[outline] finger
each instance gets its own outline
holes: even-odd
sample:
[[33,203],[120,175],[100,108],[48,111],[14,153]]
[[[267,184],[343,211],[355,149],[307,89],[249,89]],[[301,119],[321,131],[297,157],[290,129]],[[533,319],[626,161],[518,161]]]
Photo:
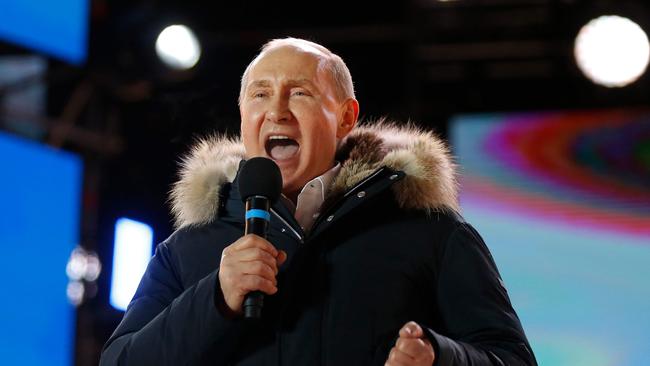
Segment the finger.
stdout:
[[416,359],[422,358],[426,354],[428,353],[429,349],[426,343],[422,339],[410,338],[404,338],[400,337],[397,341],[395,347],[402,352]]
[[419,355],[421,356],[415,359],[418,360],[416,361],[423,363],[421,364],[431,365],[433,364],[436,358],[435,352],[432,345],[428,343],[427,344],[427,350]]
[[278,253],[277,249],[269,242],[265,239],[257,235],[253,234],[247,234],[239,239],[228,247],[226,249],[228,250],[227,254],[244,249],[251,248],[258,248],[266,251],[274,257],[277,257]]
[[408,366],[413,365],[416,360],[412,357],[401,351],[395,347],[393,347],[389,355],[387,362],[390,366]]
[[259,261],[253,261],[249,262],[243,262],[239,264],[238,268],[240,272],[244,275],[256,275],[264,278],[270,281],[274,284],[277,284],[276,271],[266,263]]
[[423,363],[421,364],[431,365],[434,363],[435,359],[435,352],[432,345],[431,344],[428,340],[424,339],[420,339],[423,343],[424,344],[424,348],[419,354],[416,358],[417,361]]
[[277,265],[280,266],[285,262],[287,258],[287,254],[285,251],[281,250],[280,249],[278,256],[276,257],[277,261]]
[[240,281],[240,287],[242,294],[246,294],[253,291],[261,291],[269,295],[271,295],[277,292],[277,288],[272,282],[267,279],[260,276],[254,275],[244,275]]
[[243,249],[228,257],[227,261],[240,262],[263,262],[274,270],[276,275],[278,271],[277,259],[267,252],[258,248],[249,248],[247,249]]
[[235,258],[240,261],[263,260],[266,262],[270,262],[275,263],[277,262],[276,256],[274,256],[267,251],[260,248],[245,248],[238,251],[230,256],[231,258]]
[[421,338],[424,334],[422,329],[416,322],[412,321],[411,321],[407,323],[400,329],[399,333],[400,337],[409,338]]

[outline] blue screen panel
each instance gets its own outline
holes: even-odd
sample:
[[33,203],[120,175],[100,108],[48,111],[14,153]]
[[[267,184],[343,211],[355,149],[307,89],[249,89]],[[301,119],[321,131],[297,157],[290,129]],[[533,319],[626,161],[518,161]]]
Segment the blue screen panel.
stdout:
[[55,366],[72,366],[74,339],[74,307],[68,303],[66,292],[67,283],[66,264],[72,250],[78,242],[79,218],[82,164],[78,157],[0,132],[0,159],[2,166],[0,177],[0,195],[3,206],[0,212],[0,276],[2,283],[0,290],[0,365]]
[[641,366],[650,364],[648,333],[650,326],[650,177],[650,111],[600,110],[512,114],[466,115],[455,118],[450,125],[451,144],[462,168],[461,201],[463,216],[479,230],[493,254],[540,365]]
[[3,0],[0,11],[0,38],[68,61],[75,64],[80,64],[86,59],[87,47],[88,17],[88,0]]
[[150,261],[153,251],[153,229],[147,224],[126,218],[119,218],[115,225],[115,236],[110,296],[110,302],[112,306],[121,311],[125,311],[133,297]]

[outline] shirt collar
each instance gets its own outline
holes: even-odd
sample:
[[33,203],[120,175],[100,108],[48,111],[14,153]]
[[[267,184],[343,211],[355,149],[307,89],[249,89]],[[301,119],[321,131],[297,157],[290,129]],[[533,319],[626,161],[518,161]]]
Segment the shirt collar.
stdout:
[[325,199],[326,192],[340,171],[341,166],[338,161],[335,166],[321,175],[310,180],[301,190],[297,198],[297,204],[295,204],[282,194],[282,200],[293,214],[298,222],[305,231],[309,230],[311,226],[319,214],[320,208]]

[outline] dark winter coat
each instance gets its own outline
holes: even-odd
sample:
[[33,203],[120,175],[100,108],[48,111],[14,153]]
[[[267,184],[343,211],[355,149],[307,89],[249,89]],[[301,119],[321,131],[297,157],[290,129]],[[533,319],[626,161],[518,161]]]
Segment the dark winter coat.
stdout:
[[237,189],[236,174],[244,153],[241,142],[216,137],[200,142],[183,164],[180,181],[173,187],[172,202],[179,229],[159,246],[122,321],[104,348],[100,365],[383,365],[397,338],[399,329],[411,319],[424,326],[436,352],[436,365],[535,365],[536,361],[488,249],[477,232],[458,215],[454,168],[444,144],[432,134],[412,129],[384,125],[357,128],[339,147],[337,158],[343,165],[327,196],[321,214],[310,233],[306,236],[288,210],[280,202],[274,206],[268,240],[289,255],[278,276],[278,293],[266,297],[263,320],[257,323],[225,317],[219,306],[223,301],[217,273],[222,250],[243,235],[244,208]]

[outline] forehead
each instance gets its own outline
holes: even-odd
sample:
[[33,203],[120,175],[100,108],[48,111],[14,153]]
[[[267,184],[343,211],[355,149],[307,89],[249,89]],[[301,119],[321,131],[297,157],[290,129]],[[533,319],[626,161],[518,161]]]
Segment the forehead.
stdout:
[[249,84],[260,80],[266,80],[270,81],[287,79],[296,80],[311,80],[315,82],[324,81],[325,74],[323,65],[326,60],[326,56],[318,50],[312,47],[281,46],[267,51],[260,55],[254,62],[250,70],[249,77]]

